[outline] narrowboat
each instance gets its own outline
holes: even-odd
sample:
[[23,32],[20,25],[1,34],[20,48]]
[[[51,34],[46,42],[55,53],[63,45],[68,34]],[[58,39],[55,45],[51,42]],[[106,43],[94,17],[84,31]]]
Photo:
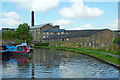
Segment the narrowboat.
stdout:
[[0,55],[9,55],[9,52],[7,46],[3,45],[1,45],[0,48]]
[[31,50],[27,49],[28,48],[24,45],[19,45],[15,46],[7,46],[9,54],[10,55],[29,55],[30,51]]
[[21,43],[21,45],[23,45],[27,47],[27,49],[31,50],[30,51],[31,54],[33,51],[33,47],[30,45],[26,43]]

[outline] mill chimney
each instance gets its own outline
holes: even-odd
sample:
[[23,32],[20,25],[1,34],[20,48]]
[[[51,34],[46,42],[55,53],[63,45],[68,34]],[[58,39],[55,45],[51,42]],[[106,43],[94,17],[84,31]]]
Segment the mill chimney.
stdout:
[[32,11],[32,19],[31,26],[34,26],[34,11]]

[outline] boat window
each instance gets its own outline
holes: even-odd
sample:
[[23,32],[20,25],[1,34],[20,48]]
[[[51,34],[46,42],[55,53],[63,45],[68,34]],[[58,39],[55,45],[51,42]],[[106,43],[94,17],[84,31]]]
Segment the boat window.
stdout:
[[24,48],[24,46],[18,46],[17,50],[20,51],[22,51]]

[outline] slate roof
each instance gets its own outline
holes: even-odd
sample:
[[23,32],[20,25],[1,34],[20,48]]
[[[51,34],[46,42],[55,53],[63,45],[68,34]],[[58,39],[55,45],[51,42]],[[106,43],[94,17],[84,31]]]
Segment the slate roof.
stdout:
[[87,37],[92,36],[92,35],[104,30],[105,30],[107,29],[103,29],[99,30],[79,30],[78,32],[78,30],[74,33],[69,34],[55,35],[50,36],[46,38],[44,38],[44,40],[55,39],[68,38],[81,37]]
[[46,30],[42,31],[44,32],[64,32],[66,30],[64,29],[48,29]]
[[49,25],[53,27],[54,27],[53,24],[49,23],[45,24],[43,24],[32,26],[30,26],[31,29],[44,27],[44,26]]
[[65,32],[77,32],[82,30],[65,30]]

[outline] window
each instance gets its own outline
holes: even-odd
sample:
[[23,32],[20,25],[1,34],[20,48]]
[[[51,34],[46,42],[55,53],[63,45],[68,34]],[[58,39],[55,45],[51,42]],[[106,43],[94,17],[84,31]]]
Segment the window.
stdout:
[[59,35],[60,35],[59,31],[58,34]]
[[81,45],[83,44],[81,43],[80,43]]
[[45,35],[45,31],[43,34]]
[[104,47],[104,43],[102,43],[101,46]]
[[61,32],[61,34],[64,34],[64,32]]
[[66,34],[68,34],[67,32]]
[[49,33],[50,32],[47,32],[47,36]]
[[110,43],[108,43],[108,48],[110,45]]
[[53,35],[52,31],[51,34],[52,35]]
[[62,42],[64,42],[64,38],[63,37]]
[[67,37],[67,42],[69,40]]
[[89,43],[89,46],[91,46],[91,43]]
[[42,37],[45,38],[45,36]]
[[88,43],[84,43],[85,47],[87,44]]

